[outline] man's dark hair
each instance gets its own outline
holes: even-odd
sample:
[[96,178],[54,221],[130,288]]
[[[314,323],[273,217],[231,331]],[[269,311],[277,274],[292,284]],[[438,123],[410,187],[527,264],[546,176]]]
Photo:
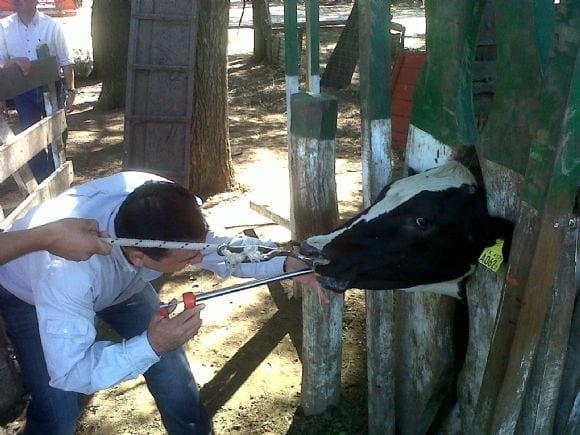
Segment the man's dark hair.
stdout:
[[[115,231],[117,237],[171,241],[203,241],[207,230],[207,226],[195,197],[186,189],[175,183],[160,181],[148,181],[130,193],[123,202],[115,219]],[[167,249],[159,248],[137,248],[154,260],[159,260],[167,254]]]

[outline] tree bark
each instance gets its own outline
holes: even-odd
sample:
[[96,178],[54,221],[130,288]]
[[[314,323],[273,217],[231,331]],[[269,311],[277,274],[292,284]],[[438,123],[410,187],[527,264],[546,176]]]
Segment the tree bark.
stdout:
[[254,35],[254,49],[253,60],[257,62],[263,61],[271,59],[272,41],[272,26],[268,0],[254,0],[252,3]]
[[227,73],[227,34],[230,0],[201,0],[200,5],[200,12],[197,44],[196,67],[194,83],[192,141],[190,150],[192,168],[190,182],[190,189],[202,198],[231,189],[233,182],[233,173],[228,132]]
[[130,0],[93,0],[91,21],[94,65],[91,77],[102,80],[102,90],[96,107],[104,110],[124,107],[125,101],[126,83],[127,61],[131,4]]

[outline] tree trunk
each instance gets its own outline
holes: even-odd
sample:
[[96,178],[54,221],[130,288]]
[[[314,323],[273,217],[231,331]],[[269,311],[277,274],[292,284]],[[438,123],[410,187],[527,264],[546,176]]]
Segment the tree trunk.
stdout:
[[131,4],[130,0],[93,0],[91,23],[94,65],[91,77],[102,80],[102,90],[97,105],[100,109],[112,109],[124,107],[125,101],[127,61]]
[[359,23],[357,2],[355,1],[345,27],[342,31],[321,78],[321,85],[325,87],[329,87],[337,89],[343,89],[350,85],[354,71],[358,62],[359,54]]
[[254,0],[252,3],[254,35],[254,49],[253,60],[257,62],[271,59],[272,39],[272,26],[268,0]]
[[191,172],[190,187],[192,191],[204,198],[213,194],[228,190],[233,185],[233,173],[230,149],[228,127],[227,78],[227,34],[230,0],[201,0],[200,5],[200,12],[197,42],[196,68],[194,81],[193,116],[191,151]]

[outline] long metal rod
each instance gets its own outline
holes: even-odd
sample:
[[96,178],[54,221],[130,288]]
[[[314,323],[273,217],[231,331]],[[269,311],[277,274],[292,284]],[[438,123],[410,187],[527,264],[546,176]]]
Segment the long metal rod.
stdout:
[[[247,289],[253,288],[270,283],[288,279],[315,272],[311,269],[305,269],[303,270],[295,271],[276,276],[256,280],[211,291],[197,294],[196,299],[197,302],[206,300]],[[159,308],[169,307],[171,303],[166,304],[161,304]],[[184,301],[178,301],[177,304],[181,304]]]

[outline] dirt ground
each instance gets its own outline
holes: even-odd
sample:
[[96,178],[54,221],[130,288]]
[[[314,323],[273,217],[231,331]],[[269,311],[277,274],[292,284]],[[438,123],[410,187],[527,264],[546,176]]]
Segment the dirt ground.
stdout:
[[[366,373],[364,317],[364,292],[348,291],[345,298],[343,337],[342,391],[340,404],[320,416],[305,417],[300,406],[301,372],[301,301],[289,298],[290,284],[286,283],[270,292],[266,286],[208,301],[203,313],[204,325],[198,335],[186,345],[188,357],[205,403],[213,418],[216,433],[265,434],[357,434],[366,432]],[[229,74],[230,134],[237,185],[235,190],[211,198],[204,204],[211,222],[234,232],[253,227],[260,237],[280,242],[289,241],[290,232],[249,209],[249,200],[265,204],[283,217],[289,214],[284,77],[283,70],[274,67],[254,64],[249,53],[229,55]],[[93,109],[100,89],[99,83],[80,83],[77,109],[69,118],[68,158],[74,162],[75,184],[112,174],[122,169],[123,145],[123,111],[100,113]],[[141,377],[86,398],[85,410],[79,422],[78,434],[155,434],[165,432],[153,400]],[[358,87],[355,81],[352,86],[335,94],[339,97],[336,170],[340,213],[343,219],[360,209],[361,201]],[[207,273],[187,270],[156,282],[164,301],[187,291],[207,291],[237,282],[235,278],[223,282]],[[339,32],[333,29],[322,34],[323,60],[332,49]],[[14,434],[22,424],[22,418],[0,429],[0,433]]]

